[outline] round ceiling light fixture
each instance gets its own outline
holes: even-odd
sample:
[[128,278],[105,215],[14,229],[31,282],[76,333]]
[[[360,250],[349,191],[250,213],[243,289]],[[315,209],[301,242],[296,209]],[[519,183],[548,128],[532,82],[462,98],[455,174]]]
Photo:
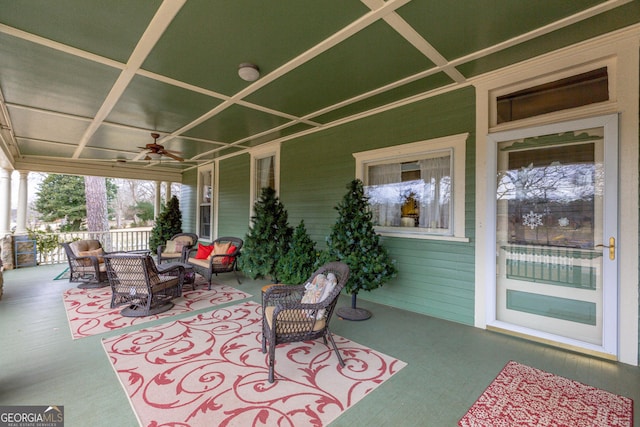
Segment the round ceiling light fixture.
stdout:
[[251,82],[256,80],[260,77],[259,69],[257,66],[251,63],[241,63],[238,68],[238,74],[243,80]]

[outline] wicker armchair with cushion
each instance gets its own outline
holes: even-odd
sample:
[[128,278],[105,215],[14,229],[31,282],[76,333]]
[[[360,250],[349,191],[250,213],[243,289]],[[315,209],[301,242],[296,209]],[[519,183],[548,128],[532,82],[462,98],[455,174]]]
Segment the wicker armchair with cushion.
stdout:
[[111,308],[123,305],[128,305],[121,312],[122,316],[135,317],[153,315],[169,310],[173,307],[172,299],[181,296],[182,286],[184,278],[184,267],[177,264],[157,267],[152,257],[148,255],[125,253],[104,255],[107,274],[112,290]]
[[163,261],[176,262],[185,262],[188,256],[189,250],[195,246],[198,240],[198,236],[193,233],[180,233],[175,235],[163,245],[159,245],[157,248],[157,262],[159,266]]
[[83,282],[77,287],[82,288],[94,288],[108,286],[107,275],[103,259],[104,251],[101,244],[98,240],[77,240],[77,241],[62,243],[64,249],[68,260],[70,276],[69,282]]
[[200,244],[190,250],[187,263],[193,267],[195,271],[205,277],[209,284],[208,289],[211,290],[211,278],[219,273],[234,272],[239,285],[241,283],[237,268],[237,259],[240,254],[243,243],[242,239],[234,237],[220,237],[211,244],[207,246]]
[[346,264],[339,262],[332,262],[324,265],[314,272],[307,283],[298,286],[284,285],[274,285],[266,288],[263,294],[263,312],[262,350],[265,354],[268,348],[268,379],[271,384],[274,380],[275,353],[277,344],[313,340],[322,337],[326,346],[330,342],[341,366],[345,366],[329,328],[329,324],[339,296],[349,277],[349,268]]

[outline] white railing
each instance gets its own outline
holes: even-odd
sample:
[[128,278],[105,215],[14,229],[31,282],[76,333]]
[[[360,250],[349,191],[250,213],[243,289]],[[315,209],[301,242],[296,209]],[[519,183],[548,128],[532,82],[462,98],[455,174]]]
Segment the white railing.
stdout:
[[36,240],[46,240],[57,243],[51,250],[43,250],[42,245],[38,245],[37,256],[38,260],[38,264],[52,264],[67,263],[66,255],[61,243],[85,239],[96,239],[100,241],[103,247],[106,252],[120,251],[149,250],[149,240],[151,233],[151,227],[148,228],[141,228],[121,230],[111,230],[104,232],[94,232],[82,231],[58,233],[46,233],[37,235]]

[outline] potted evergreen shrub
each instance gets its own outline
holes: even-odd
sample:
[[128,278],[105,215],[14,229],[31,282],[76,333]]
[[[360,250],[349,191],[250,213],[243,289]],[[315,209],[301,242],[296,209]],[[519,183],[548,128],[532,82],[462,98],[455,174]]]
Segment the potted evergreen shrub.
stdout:
[[179,201],[175,195],[173,195],[156,219],[156,225],[152,228],[149,243],[152,253],[156,252],[158,246],[164,244],[176,234],[182,233],[182,216],[179,205]]
[[315,271],[316,265],[316,254],[315,243],[308,234],[302,219],[294,231],[287,251],[278,261],[276,268],[276,272],[280,283],[296,285],[304,283],[311,275]]
[[261,190],[261,195],[254,205],[254,215],[251,219],[252,225],[244,241],[242,256],[238,258],[238,264],[243,273],[254,279],[258,278],[271,277],[274,283],[279,283],[276,266],[279,260],[288,250],[293,230],[288,224],[288,214],[275,192],[274,188],[266,187]]
[[372,216],[362,182],[357,179],[349,183],[347,192],[337,207],[338,218],[331,231],[331,235],[327,238],[328,252],[332,257],[347,264],[350,269],[349,279],[345,286],[346,291],[352,296],[351,308],[339,308],[336,312],[340,317],[349,320],[365,320],[372,316],[368,310],[356,307],[357,294],[361,291],[370,291],[381,286],[387,281],[395,276],[397,272],[394,261],[390,259],[386,249],[380,244],[379,237],[375,232],[372,220]]

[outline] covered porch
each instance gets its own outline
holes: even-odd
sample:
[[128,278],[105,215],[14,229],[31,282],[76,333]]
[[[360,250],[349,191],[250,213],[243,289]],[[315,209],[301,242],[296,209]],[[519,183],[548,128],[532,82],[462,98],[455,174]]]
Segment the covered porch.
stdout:
[[[411,426],[454,426],[508,361],[512,360],[640,401],[640,368],[621,363],[604,360],[464,325],[362,300],[360,305],[371,310],[374,316],[366,322],[351,322],[334,318],[331,325],[334,333],[406,362],[405,367],[334,421],[331,426],[380,425]],[[32,405],[53,404],[64,405],[67,426],[137,426],[136,417],[101,345],[101,339],[179,319],[178,316],[72,341],[62,299],[62,291],[76,286],[66,280],[54,280],[67,265],[57,264],[6,271],[4,275],[4,294],[0,302],[0,334],[3,338],[0,354],[3,369],[0,375],[0,402],[5,405]],[[267,281],[245,278],[238,288],[252,296],[250,300],[260,302],[260,289]],[[236,287],[234,276],[221,276],[217,280]],[[343,296],[338,306],[349,304],[349,296]],[[210,308],[187,314],[207,312]]]

